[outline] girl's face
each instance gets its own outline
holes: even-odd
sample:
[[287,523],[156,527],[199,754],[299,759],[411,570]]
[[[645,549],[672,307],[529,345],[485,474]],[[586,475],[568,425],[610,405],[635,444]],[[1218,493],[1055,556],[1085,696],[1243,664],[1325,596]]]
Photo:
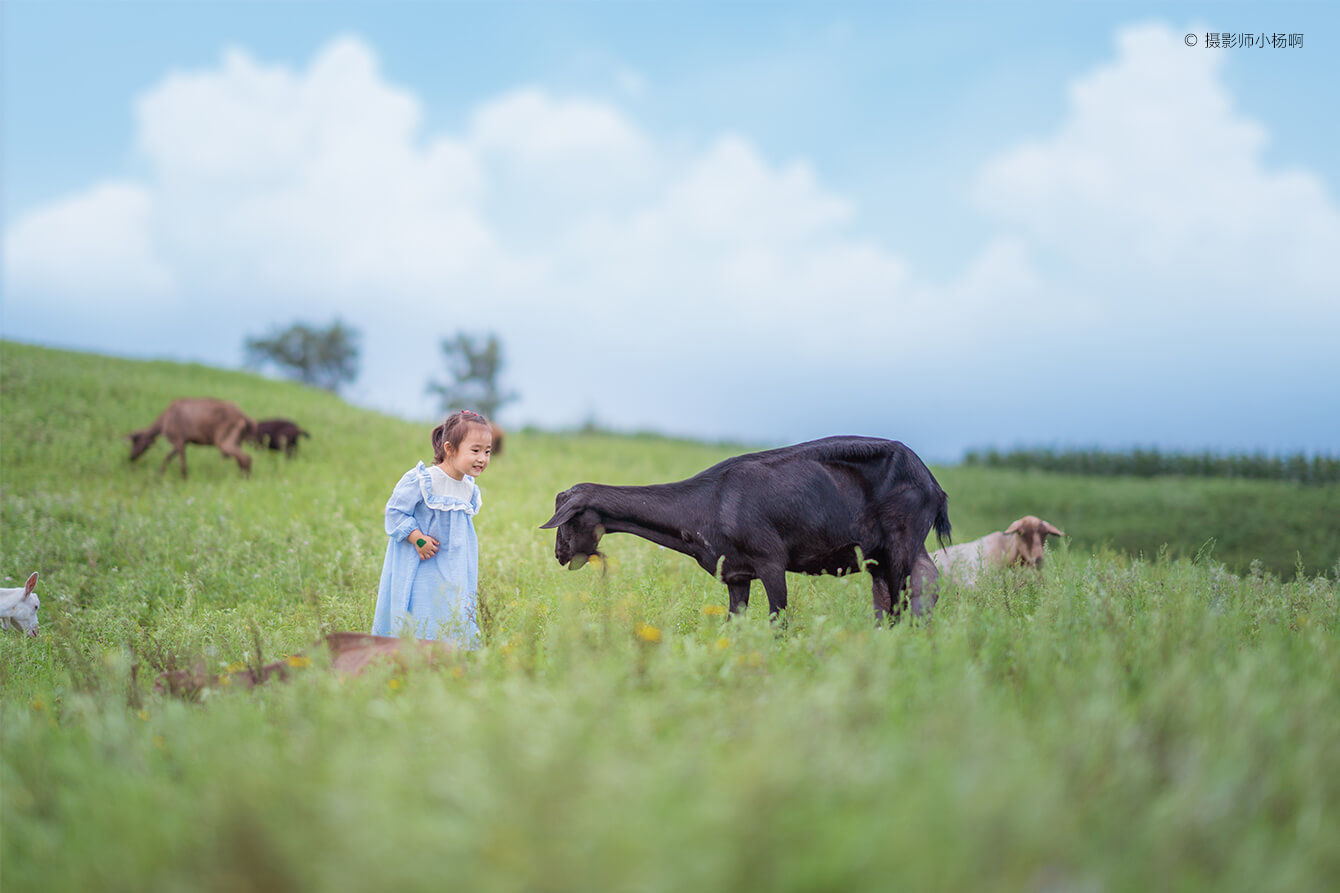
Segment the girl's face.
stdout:
[[491,430],[488,426],[471,424],[467,429],[459,448],[453,449],[450,443],[445,445],[446,455],[441,467],[453,478],[459,480],[466,474],[477,477],[485,470],[490,460],[492,440]]

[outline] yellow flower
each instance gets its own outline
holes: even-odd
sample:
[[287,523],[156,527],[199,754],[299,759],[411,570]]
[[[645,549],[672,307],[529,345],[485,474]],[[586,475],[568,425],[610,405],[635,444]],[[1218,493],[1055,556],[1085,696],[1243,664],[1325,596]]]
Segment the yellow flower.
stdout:
[[635,632],[638,637],[644,641],[652,643],[659,643],[662,639],[662,632],[657,628],[645,623],[638,623],[635,628]]
[[389,689],[393,691],[399,690],[401,687],[401,680],[398,678],[391,678],[387,684]]
[[234,662],[227,665],[225,669],[227,673],[235,673],[245,668],[247,664],[240,662]]
[[30,705],[33,710],[40,712],[45,711],[46,707],[44,701],[39,698],[31,701]]
[[713,605],[707,605],[702,608],[702,613],[707,616],[712,617],[718,617],[726,615],[726,608],[721,605],[711,604]]
[[232,683],[232,679],[230,674],[224,674],[219,677],[219,684],[222,686],[230,686]]
[[729,648],[732,640],[722,637],[724,638],[718,638],[714,643],[717,650],[721,651]]
[[147,720],[149,717],[147,710],[142,709],[137,712],[138,718],[143,721]]
[[302,655],[289,655],[286,659],[288,665],[295,668],[308,667],[311,665],[310,659]]

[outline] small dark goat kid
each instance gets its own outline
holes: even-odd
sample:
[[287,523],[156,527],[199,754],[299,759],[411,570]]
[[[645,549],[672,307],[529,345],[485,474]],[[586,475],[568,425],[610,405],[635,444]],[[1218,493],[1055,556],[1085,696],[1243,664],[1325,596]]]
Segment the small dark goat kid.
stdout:
[[692,557],[727,586],[731,612],[740,613],[747,607],[752,579],[762,580],[772,615],[787,607],[786,572],[843,574],[865,569],[870,573],[876,620],[900,616],[905,586],[913,614],[919,617],[934,606],[938,573],[924,545],[933,526],[941,542],[950,536],[946,494],[920,458],[901,442],[844,435],[730,458],[684,481],[648,486],[611,486],[583,482],[557,495],[555,513],[541,529],[557,528],[555,554],[558,562],[577,570],[596,554],[603,533],[631,533]]
[[261,420],[257,422],[253,439],[256,443],[273,451],[283,451],[290,459],[297,451],[299,437],[310,437],[310,432],[300,428],[296,422],[282,418]]
[[179,456],[182,476],[187,477],[185,450],[186,444],[216,445],[224,458],[234,457],[244,474],[249,474],[251,459],[241,448],[241,441],[253,438],[255,423],[232,402],[203,397],[176,399],[162,412],[152,426],[126,435],[132,442],[131,461],[138,459],[156,440],[161,433],[173,446],[159,470],[161,475],[174,455]]

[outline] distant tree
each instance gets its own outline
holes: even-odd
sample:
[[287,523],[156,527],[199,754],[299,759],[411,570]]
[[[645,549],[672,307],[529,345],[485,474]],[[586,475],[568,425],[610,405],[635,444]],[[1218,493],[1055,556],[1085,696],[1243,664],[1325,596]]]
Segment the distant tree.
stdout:
[[359,348],[357,344],[358,333],[336,320],[327,328],[317,328],[297,322],[285,329],[273,331],[268,337],[248,337],[245,344],[247,366],[258,369],[270,365],[278,367],[284,375],[310,385],[334,392],[357,377]]
[[497,336],[491,333],[481,339],[464,333],[458,333],[453,337],[442,340],[441,347],[451,380],[446,383],[431,381],[425,390],[438,397],[442,413],[461,408],[473,409],[493,420],[502,406],[517,399],[518,395],[513,392],[502,393],[498,380],[504,363],[501,344]]

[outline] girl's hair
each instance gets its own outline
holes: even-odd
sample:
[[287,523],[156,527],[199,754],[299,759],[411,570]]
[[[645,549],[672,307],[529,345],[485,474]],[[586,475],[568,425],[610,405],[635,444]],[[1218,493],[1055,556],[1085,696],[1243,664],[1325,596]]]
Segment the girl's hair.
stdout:
[[471,426],[482,426],[487,429],[492,429],[489,421],[481,414],[468,410],[459,410],[448,415],[443,423],[434,428],[432,434],[432,444],[434,452],[434,462],[440,464],[445,460],[447,443],[454,450],[458,449]]

